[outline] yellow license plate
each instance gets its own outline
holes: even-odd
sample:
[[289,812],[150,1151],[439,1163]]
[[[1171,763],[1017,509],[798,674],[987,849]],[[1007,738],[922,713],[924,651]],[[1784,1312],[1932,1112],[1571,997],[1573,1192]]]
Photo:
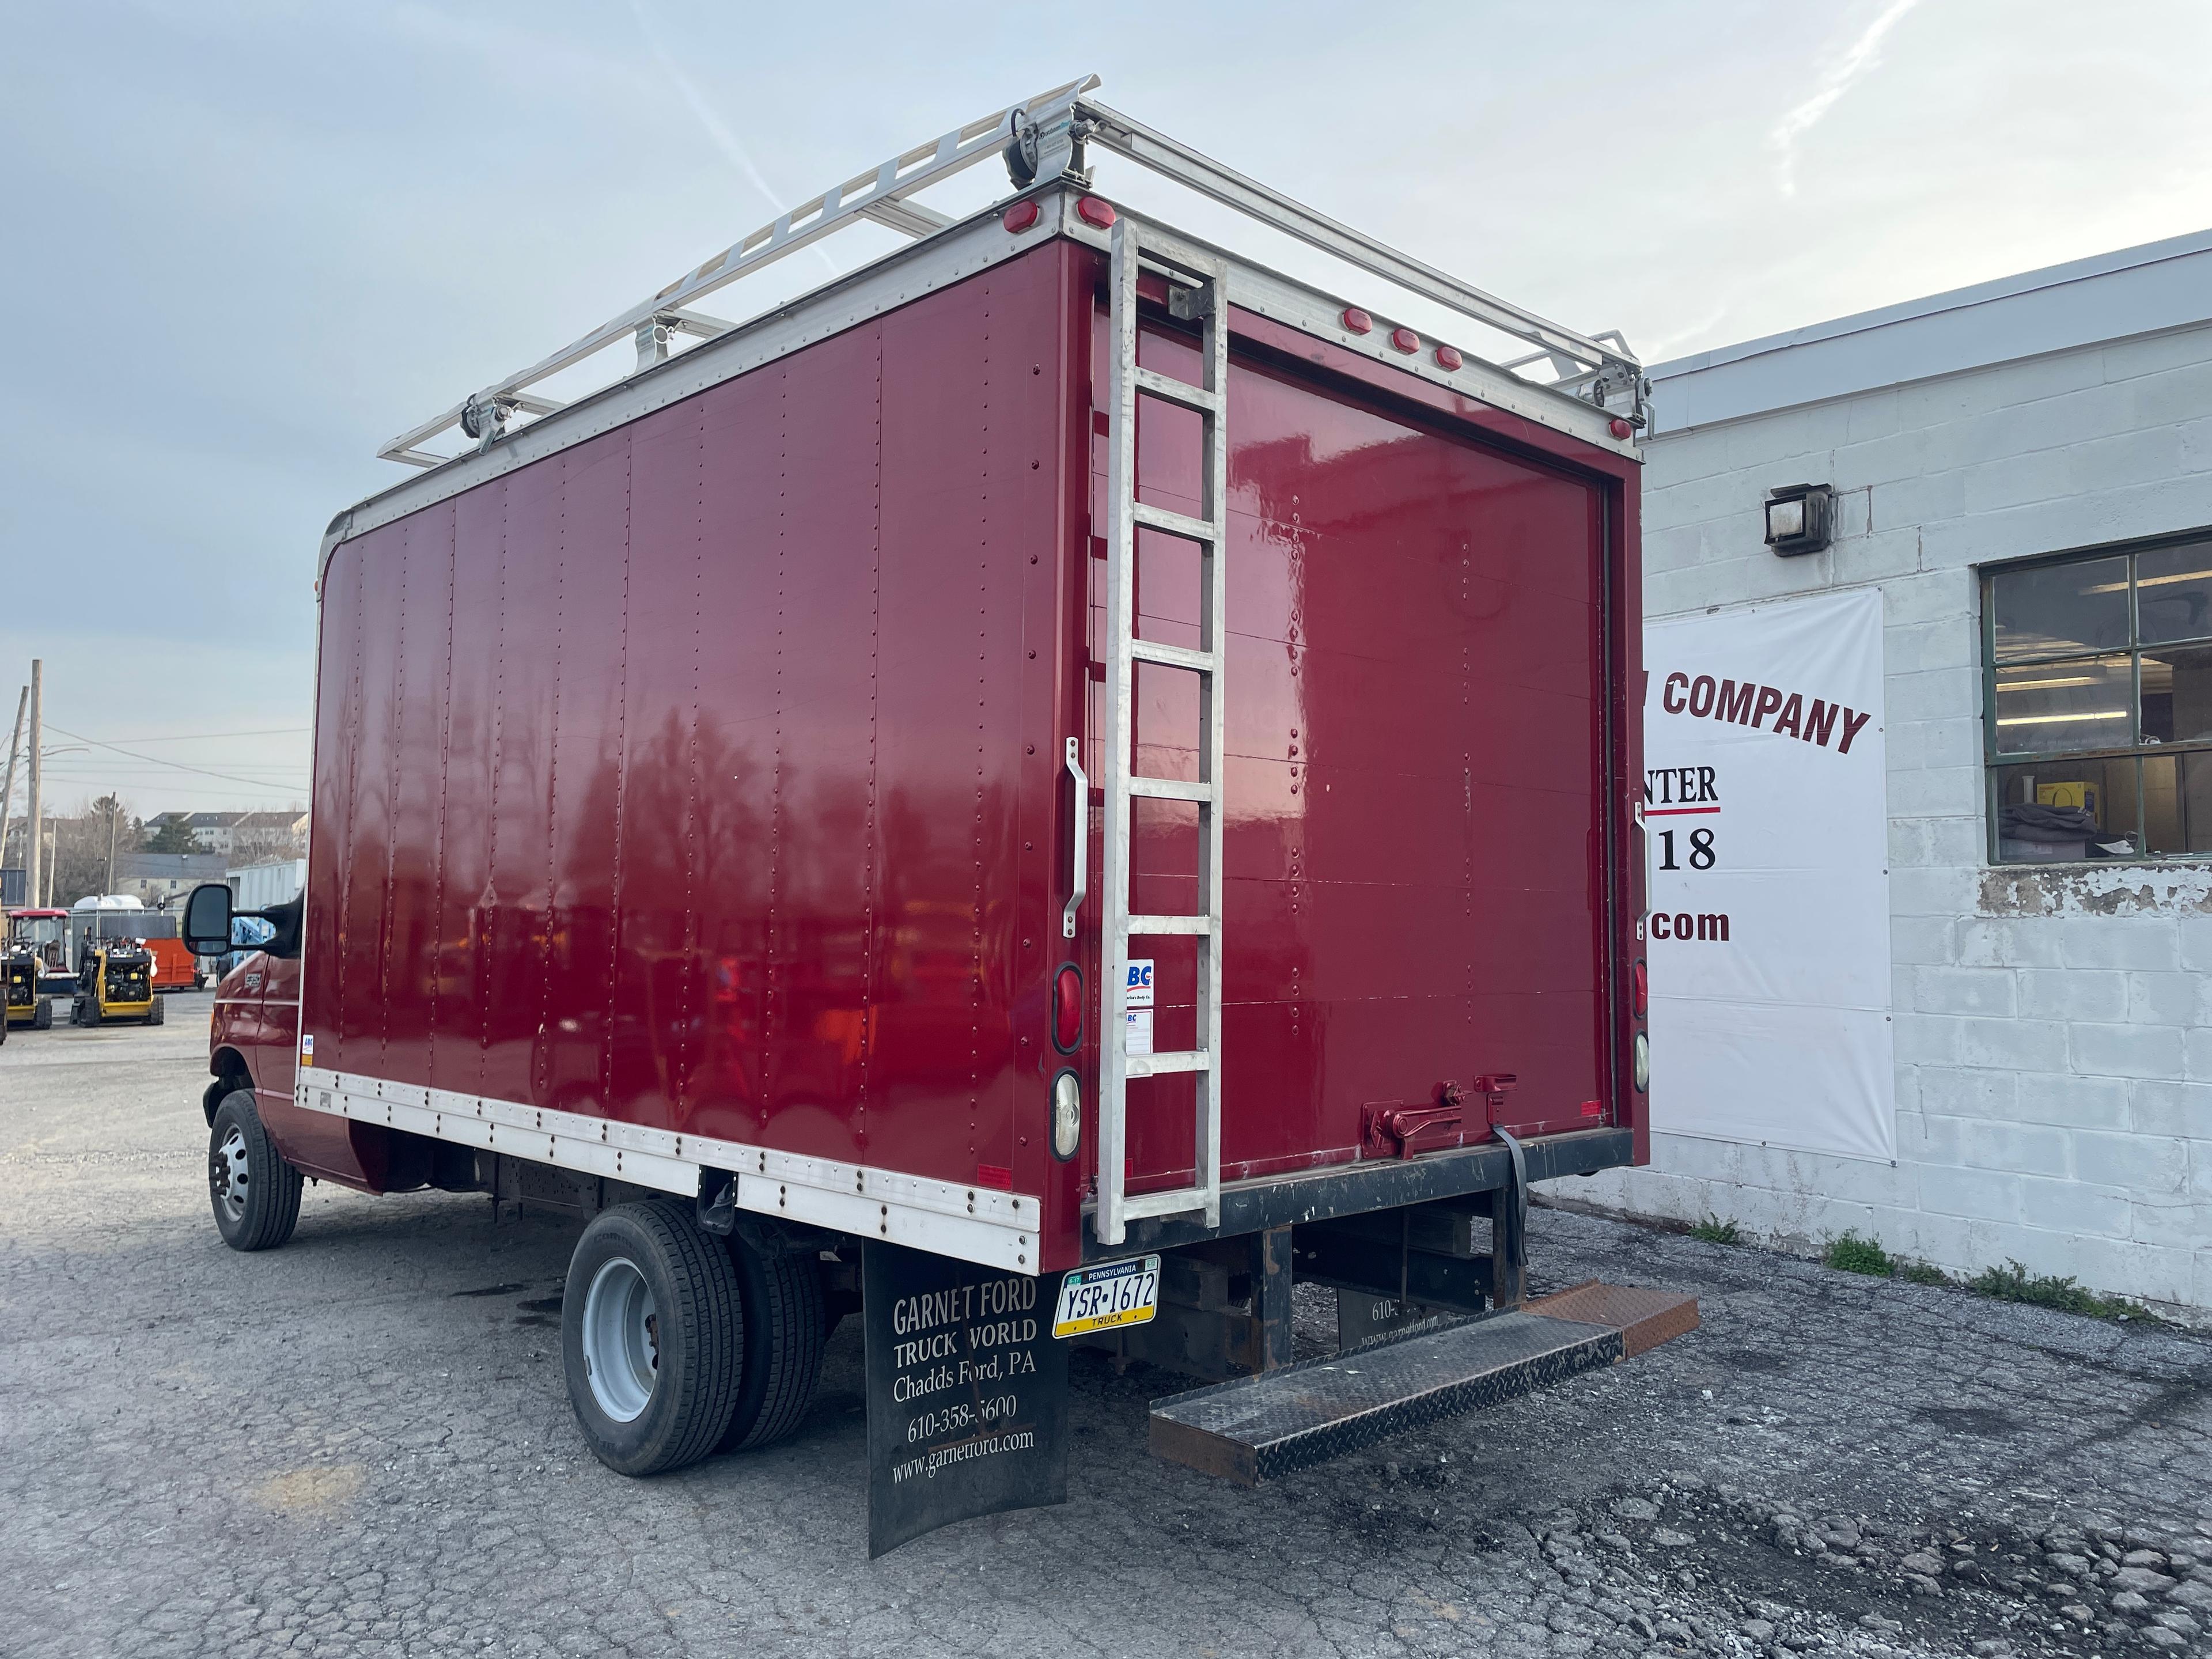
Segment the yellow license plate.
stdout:
[[1103,1330],[1149,1322],[1155,1316],[1158,1302],[1161,1258],[1157,1255],[1067,1273],[1062,1281],[1053,1328],[1054,1337],[1065,1339]]

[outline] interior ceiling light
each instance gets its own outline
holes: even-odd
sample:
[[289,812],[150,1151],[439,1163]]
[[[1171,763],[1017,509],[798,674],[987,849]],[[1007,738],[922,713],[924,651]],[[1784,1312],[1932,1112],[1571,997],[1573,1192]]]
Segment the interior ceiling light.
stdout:
[[[2137,579],[2136,587],[2147,587],[2193,581],[2212,580],[2212,569],[2177,573],[2158,576]],[[2081,591],[2086,593],[2110,593],[2127,591],[2128,583],[2122,581],[2092,586]]]
[[2000,718],[1996,723],[2000,726],[2005,726],[2126,719],[2130,712],[2125,709],[2107,711],[2068,713]]

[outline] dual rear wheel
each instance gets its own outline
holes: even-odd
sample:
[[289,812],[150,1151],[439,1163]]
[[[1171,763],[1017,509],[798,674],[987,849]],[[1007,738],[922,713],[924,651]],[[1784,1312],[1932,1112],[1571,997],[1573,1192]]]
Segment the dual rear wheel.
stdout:
[[764,1446],[793,1432],[805,1414],[818,1376],[826,1332],[819,1265],[810,1252],[782,1250],[774,1238],[718,1237],[699,1228],[690,1206],[669,1198],[609,1208],[588,1225],[572,1257],[562,1304],[562,1347],[568,1392],[583,1437],[599,1461],[623,1474],[645,1475],[678,1468],[714,1452]]
[[[668,1198],[610,1207],[587,1226],[572,1256],[562,1304],[562,1348],[568,1393],[585,1441],[603,1463],[622,1474],[642,1476],[680,1468],[718,1451],[760,1448],[790,1435],[802,1421],[817,1382],[829,1324],[819,1264],[811,1250],[783,1249],[775,1235],[715,1237],[699,1227],[691,1206]],[[298,1222],[304,1179],[278,1152],[259,1121],[251,1088],[226,1094],[211,1119],[208,1181],[215,1219],[225,1243],[240,1251],[269,1250],[287,1242]]]

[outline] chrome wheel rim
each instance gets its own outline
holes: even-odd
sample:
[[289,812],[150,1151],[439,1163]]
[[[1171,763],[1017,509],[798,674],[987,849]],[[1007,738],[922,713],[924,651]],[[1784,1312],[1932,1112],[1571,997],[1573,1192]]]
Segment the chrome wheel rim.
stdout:
[[639,1267],[628,1258],[616,1257],[604,1263],[594,1274],[586,1293],[581,1322],[581,1346],[590,1389],[601,1411],[616,1422],[632,1422],[644,1412],[651,1400],[657,1376],[659,1354],[657,1311],[649,1286]]
[[210,1157],[210,1186],[216,1202],[228,1218],[234,1222],[244,1219],[247,1200],[249,1173],[246,1143],[241,1128],[234,1123]]

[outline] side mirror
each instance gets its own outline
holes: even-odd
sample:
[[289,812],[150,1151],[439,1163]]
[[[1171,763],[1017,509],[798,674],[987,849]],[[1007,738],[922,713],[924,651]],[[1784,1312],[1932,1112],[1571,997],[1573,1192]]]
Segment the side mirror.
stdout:
[[232,942],[232,895],[228,884],[210,883],[195,887],[186,899],[180,932],[186,948],[196,957],[216,957],[234,949]]

